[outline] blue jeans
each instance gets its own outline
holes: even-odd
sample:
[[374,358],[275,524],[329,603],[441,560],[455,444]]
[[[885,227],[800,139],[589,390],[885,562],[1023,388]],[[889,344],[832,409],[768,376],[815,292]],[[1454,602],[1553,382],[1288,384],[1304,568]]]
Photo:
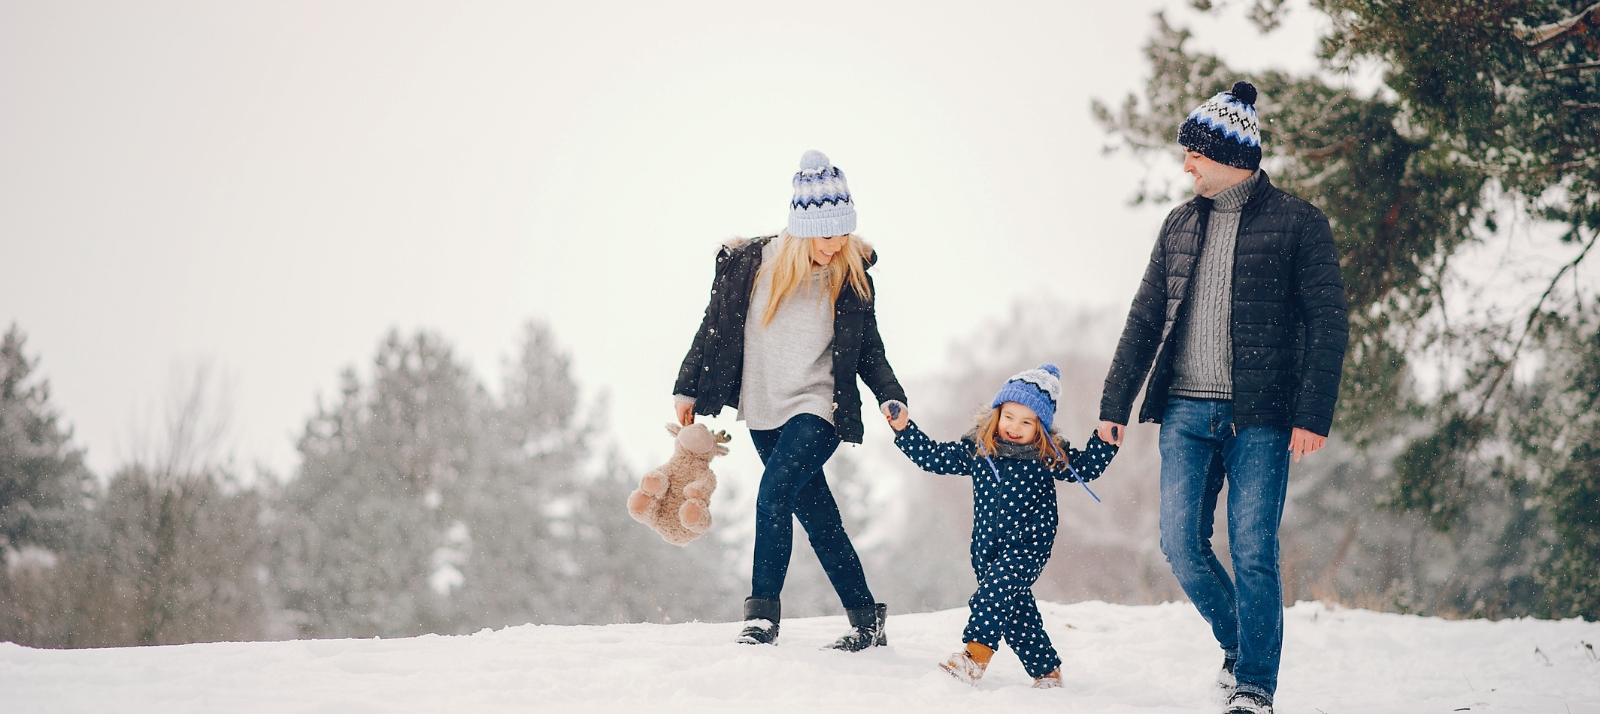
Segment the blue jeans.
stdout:
[[832,424],[815,415],[803,414],[791,418],[779,429],[750,431],[765,468],[758,492],[752,597],[779,598],[791,557],[794,517],[799,519],[822,566],[846,609],[870,608],[875,601],[867,586],[861,562],[842,524],[840,512],[825,479],[822,466],[841,443]]
[[[1288,483],[1290,427],[1260,425],[1234,429],[1232,402],[1170,398],[1160,431],[1161,475],[1161,547],[1180,585],[1208,623],[1227,657],[1236,657],[1237,690],[1272,698],[1276,688],[1282,645],[1283,614],[1278,535]],[[1225,481],[1228,486],[1228,532],[1234,572],[1232,579],[1212,550],[1210,541],[1217,498]]]

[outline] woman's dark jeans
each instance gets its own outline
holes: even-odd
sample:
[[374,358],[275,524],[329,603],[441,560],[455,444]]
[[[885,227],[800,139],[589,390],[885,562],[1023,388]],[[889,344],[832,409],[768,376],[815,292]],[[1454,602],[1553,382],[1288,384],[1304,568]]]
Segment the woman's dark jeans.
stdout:
[[793,521],[796,516],[808,534],[811,545],[846,609],[867,608],[876,602],[867,586],[861,562],[843,527],[840,512],[823,474],[823,465],[840,444],[833,425],[816,415],[802,414],[789,419],[780,429],[750,431],[765,468],[758,492],[752,597],[779,598],[786,576],[792,549]]
[[[1291,428],[1265,425],[1234,428],[1232,402],[1170,398],[1160,430],[1161,476],[1161,546],[1180,585],[1206,620],[1227,657],[1236,657],[1236,690],[1272,698],[1276,688],[1281,655],[1283,624],[1282,591],[1279,567],[1279,530],[1286,496]],[[1213,515],[1223,484],[1228,485],[1228,534],[1234,573],[1231,579],[1212,549]]]

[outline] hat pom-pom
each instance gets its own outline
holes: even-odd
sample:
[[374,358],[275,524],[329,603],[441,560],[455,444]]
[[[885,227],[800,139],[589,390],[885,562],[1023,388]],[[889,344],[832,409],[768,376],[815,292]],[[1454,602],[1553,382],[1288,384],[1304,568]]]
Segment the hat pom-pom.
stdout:
[[818,172],[832,165],[828,157],[820,151],[812,150],[808,150],[802,156],[800,162],[800,171]]
[[1244,104],[1253,106],[1257,98],[1257,90],[1249,81],[1239,81],[1234,84],[1230,92],[1235,98]]
[[1060,377],[1060,372],[1058,367],[1053,363],[1045,363],[1040,366],[1040,369],[1048,373],[1059,380]]

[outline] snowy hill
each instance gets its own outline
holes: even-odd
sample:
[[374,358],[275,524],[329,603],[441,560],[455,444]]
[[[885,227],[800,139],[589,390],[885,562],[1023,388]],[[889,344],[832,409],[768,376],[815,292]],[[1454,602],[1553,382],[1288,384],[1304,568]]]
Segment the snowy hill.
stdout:
[[[1193,607],[1185,603],[1138,607],[1086,602],[1069,605],[1040,603],[1047,626],[1065,661],[1063,690],[1034,691],[1016,659],[1003,649],[985,680],[976,688],[955,683],[933,664],[958,647],[965,609],[891,617],[890,647],[855,655],[818,649],[844,630],[843,617],[785,620],[780,647],[732,645],[737,625],[700,623],[597,626],[524,626],[460,637],[207,644],[148,648],[54,651],[0,644],[0,712],[427,712],[628,711],[664,713],[709,711],[1208,712],[1217,710],[1208,692],[1219,657]],[[1279,711],[1294,714],[1374,712],[1538,712],[1600,714],[1600,624],[1577,621],[1455,621],[1329,608],[1319,603],[1299,603],[1288,611]]]

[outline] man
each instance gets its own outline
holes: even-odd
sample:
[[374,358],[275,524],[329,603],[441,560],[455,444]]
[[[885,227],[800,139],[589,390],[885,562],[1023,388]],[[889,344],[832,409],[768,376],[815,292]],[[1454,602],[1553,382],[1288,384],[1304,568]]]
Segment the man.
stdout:
[[[1174,209],[1166,219],[1131,309],[1105,384],[1101,407],[1100,439],[1120,446],[1135,397],[1149,373],[1139,421],[1161,423],[1161,547],[1182,587],[1210,626],[1225,655],[1217,685],[1227,694],[1227,714],[1271,714],[1282,644],[1282,604],[1278,537],[1291,455],[1296,461],[1324,446],[1333,415],[1347,340],[1347,315],[1339,262],[1326,216],[1315,207],[1274,187],[1262,170],[1255,87],[1242,81],[1195,109],[1179,129],[1179,142],[1186,151],[1184,170],[1194,176],[1196,197]],[[1215,504],[1225,481],[1228,487],[1228,524],[1234,576],[1223,568],[1210,546]]]

